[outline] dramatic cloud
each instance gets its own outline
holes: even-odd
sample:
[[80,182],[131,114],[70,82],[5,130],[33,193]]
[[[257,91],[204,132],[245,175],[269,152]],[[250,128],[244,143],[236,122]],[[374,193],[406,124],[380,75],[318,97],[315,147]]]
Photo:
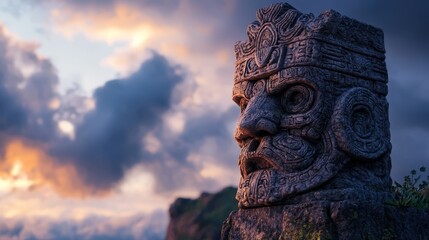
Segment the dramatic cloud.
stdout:
[[[104,195],[118,188],[128,171],[137,166],[154,177],[155,192],[174,196],[176,191],[188,189],[194,192],[219,188],[236,180],[231,170],[222,171],[222,169],[232,169],[236,167],[235,157],[237,149],[232,139],[232,126],[238,113],[232,109],[225,112],[218,111],[209,105],[198,113],[186,103],[194,90],[191,78],[184,75],[184,68],[169,63],[166,58],[153,51],[152,56],[141,65],[139,69],[127,77],[109,81],[95,90],[92,100],[81,96],[79,92],[73,89],[64,94],[57,93],[56,88],[58,81],[55,70],[50,62],[37,56],[35,46],[28,48],[11,45],[12,38],[3,34],[4,62],[0,87],[4,103],[1,107],[2,114],[9,117],[4,119],[1,131],[3,152],[0,164],[0,175],[7,179],[21,178],[21,187],[52,186],[60,195],[80,197]],[[7,184],[13,186],[17,184],[15,180],[7,180]],[[17,66],[9,64],[16,62],[23,65]],[[17,54],[27,49],[23,54]],[[149,188],[153,186],[141,186]]]
[[50,156],[45,152],[56,140],[59,131],[53,117],[58,106],[59,96],[56,91],[58,80],[55,69],[50,61],[41,57],[36,53],[37,45],[33,43],[23,42],[18,40],[7,32],[4,28],[0,26],[0,97],[0,113],[2,117],[0,128],[1,155],[0,160],[0,177],[8,179],[9,184],[13,187],[17,180],[24,181],[26,187],[34,187],[45,183],[55,188],[62,193],[71,191],[79,185],[77,174],[73,166],[69,164],[60,162]]
[[[194,195],[203,190],[215,190],[229,183],[236,182],[234,169],[236,165],[234,160],[236,148],[230,136],[237,112],[232,109],[223,113],[210,108],[193,115],[194,108],[187,109],[186,102],[193,90],[192,77],[185,76],[183,68],[172,64],[164,57],[154,52],[151,58],[144,62],[138,70],[126,77],[109,81],[94,92],[93,98],[82,97],[78,90],[73,89],[61,95],[56,91],[58,80],[51,62],[37,55],[37,46],[17,40],[4,33],[0,38],[4,52],[0,86],[4,97],[1,113],[14,117],[4,123],[0,131],[3,149],[0,160],[0,194],[1,200],[0,239],[164,239],[167,222],[166,206],[179,194]],[[21,113],[19,118],[9,114],[11,110]],[[110,192],[109,197],[97,198],[92,197]],[[32,56],[26,63],[21,56]],[[59,196],[78,197],[69,199]]]
[[54,127],[53,122],[51,117],[53,110],[50,103],[56,99],[55,89],[58,83],[56,72],[50,61],[39,57],[35,52],[37,45],[30,43],[21,42],[10,36],[4,28],[0,25],[0,112],[2,119],[0,122],[0,129],[4,139],[8,135],[42,139],[47,139],[45,133],[53,131]]
[[174,87],[183,80],[183,76],[177,74],[178,70],[170,66],[164,57],[154,53],[153,57],[142,65],[138,71],[127,78],[109,81],[102,87],[96,89],[94,96],[96,107],[84,117],[83,122],[76,127],[74,140],[66,140],[57,145],[53,150],[53,155],[62,161],[70,161],[77,169],[84,182],[92,186],[96,189],[109,189],[123,178],[125,171],[133,166],[142,159],[141,155],[142,141],[142,136],[153,128],[161,123],[162,116],[170,107]]

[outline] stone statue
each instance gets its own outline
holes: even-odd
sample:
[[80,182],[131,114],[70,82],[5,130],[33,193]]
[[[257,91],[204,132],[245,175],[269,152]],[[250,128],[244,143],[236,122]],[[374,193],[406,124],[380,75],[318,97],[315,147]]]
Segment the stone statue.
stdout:
[[284,2],[257,11],[258,20],[249,25],[247,31],[249,39],[245,42],[238,42],[235,47],[237,61],[235,71],[233,93],[233,100],[241,107],[241,114],[236,131],[235,137],[241,148],[239,163],[242,176],[237,197],[242,207],[252,207],[277,204],[299,194],[311,191],[327,191],[335,189],[335,193],[360,190],[360,194],[384,195],[391,184],[390,175],[390,140],[388,114],[387,93],[387,73],[384,59],[383,34],[381,30],[345,17],[334,11],[328,11],[316,18],[311,14],[303,14]]
[[[357,209],[363,208],[356,216],[371,214],[390,196],[391,180],[390,176],[391,162],[390,157],[391,147],[388,114],[388,104],[386,100],[388,79],[385,61],[383,35],[382,30],[341,15],[333,10],[326,11],[316,18],[311,14],[303,14],[288,4],[278,3],[257,11],[257,19],[247,27],[248,40],[235,45],[236,62],[233,91],[233,100],[242,109],[237,125],[235,137],[241,149],[238,162],[241,176],[236,197],[239,202],[240,211],[232,214],[224,224],[223,239],[271,239],[275,238],[294,239],[302,231],[331,239],[361,239],[367,235],[339,234],[340,227],[352,224],[344,216]],[[364,224],[379,223],[365,218]],[[385,230],[381,226],[372,237]]]

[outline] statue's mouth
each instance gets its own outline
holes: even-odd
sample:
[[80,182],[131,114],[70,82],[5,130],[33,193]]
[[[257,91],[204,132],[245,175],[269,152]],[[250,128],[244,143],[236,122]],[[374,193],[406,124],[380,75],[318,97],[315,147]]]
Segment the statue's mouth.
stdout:
[[332,178],[350,159],[336,149],[336,143],[331,132],[325,132],[320,142],[316,143],[308,141],[300,136],[295,136],[285,132],[281,132],[273,136],[265,136],[261,138],[249,138],[242,141],[239,165],[242,177],[241,178],[236,197],[239,202],[240,208],[257,207],[270,205],[278,203],[288,196],[292,196],[309,190],[318,186]]
[[265,139],[252,139],[245,144],[240,155],[240,168],[242,176],[246,178],[250,173],[265,169],[276,168],[277,164],[268,156],[263,153],[260,146],[264,144]]
[[253,172],[260,170],[266,169],[273,168],[273,165],[268,161],[262,158],[258,157],[253,157],[255,158],[249,158],[245,160],[244,165],[244,175],[246,176]]
[[244,144],[241,151],[239,165],[242,177],[245,178],[251,173],[261,170],[270,169],[276,169],[291,173],[302,170],[310,166],[314,161],[316,157],[316,148],[302,138],[291,136],[287,134],[280,134],[275,136],[268,136],[261,138],[256,138],[248,139]]

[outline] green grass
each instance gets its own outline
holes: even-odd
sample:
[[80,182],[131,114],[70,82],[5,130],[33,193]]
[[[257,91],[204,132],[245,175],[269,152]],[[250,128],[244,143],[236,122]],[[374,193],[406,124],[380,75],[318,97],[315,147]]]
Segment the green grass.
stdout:
[[425,180],[423,175],[426,171],[426,167],[421,167],[418,173],[416,170],[412,170],[409,175],[405,176],[402,184],[395,182],[392,188],[394,194],[394,198],[386,202],[388,204],[399,207],[411,207],[429,210],[429,175],[427,175]]

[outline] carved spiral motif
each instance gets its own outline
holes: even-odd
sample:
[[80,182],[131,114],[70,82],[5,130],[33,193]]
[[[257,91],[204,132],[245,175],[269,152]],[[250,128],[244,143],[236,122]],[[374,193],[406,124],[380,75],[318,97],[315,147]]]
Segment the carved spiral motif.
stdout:
[[386,100],[378,97],[367,89],[363,88],[355,88],[347,91],[339,98],[334,111],[333,122],[333,126],[335,130],[335,135],[342,150],[353,157],[362,160],[373,160],[378,158],[387,151],[390,145],[389,135],[388,131],[387,104]]
[[289,88],[283,95],[281,101],[283,107],[286,112],[291,114],[298,113],[302,113],[310,110],[313,105],[315,97],[314,90],[309,87],[302,85],[296,85]]
[[283,167],[286,172],[294,172],[302,170],[308,167],[315,159],[316,149],[310,144],[302,138],[288,135],[280,135],[273,138],[273,147],[272,151],[278,153],[283,159]]

